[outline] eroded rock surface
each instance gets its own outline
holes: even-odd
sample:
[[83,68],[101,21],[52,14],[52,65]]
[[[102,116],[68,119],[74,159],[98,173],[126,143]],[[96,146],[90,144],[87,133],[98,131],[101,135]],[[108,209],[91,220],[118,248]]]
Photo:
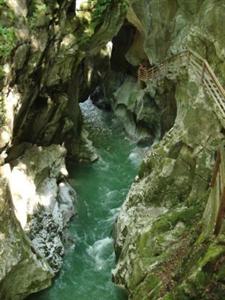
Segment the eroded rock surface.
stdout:
[[[223,144],[224,136],[221,123],[216,115],[212,99],[208,98],[191,69],[187,74],[184,68],[178,68],[175,64],[173,72],[157,81],[148,82],[146,86],[142,86],[142,94],[152,98],[159,112],[159,122],[162,140],[156,141],[143,162],[138,176],[133,184],[119,215],[116,225],[116,251],[118,259],[117,266],[114,272],[114,281],[128,291],[129,299],[137,300],[142,299],[163,299],[167,300],[188,299],[222,299],[225,288],[221,278],[224,268],[224,254],[225,249],[223,243],[224,231],[223,227],[218,237],[212,234],[202,238],[206,225],[203,220],[203,215],[208,199],[210,191],[209,185],[215,160],[215,153],[219,145]],[[187,48],[195,50],[208,60],[222,84],[225,78],[223,74],[224,39],[220,37],[217,31],[218,25],[222,21],[224,13],[224,7],[220,1],[166,1],[160,2],[154,1],[147,1],[135,2],[128,16],[128,20],[137,29],[137,33],[129,50],[126,54],[127,61],[134,66],[146,59],[151,64],[157,65],[166,58]],[[125,110],[129,110],[130,106],[136,107],[139,97],[134,97],[135,101],[127,103]],[[216,23],[212,23],[212,16],[216,17]]]

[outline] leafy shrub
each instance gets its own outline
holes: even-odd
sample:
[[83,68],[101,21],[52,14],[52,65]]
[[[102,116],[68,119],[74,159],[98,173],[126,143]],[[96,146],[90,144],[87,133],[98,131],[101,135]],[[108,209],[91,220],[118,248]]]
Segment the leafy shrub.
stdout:
[[38,0],[32,2],[32,15],[30,19],[29,18],[29,22],[32,30],[33,29],[38,25],[38,23],[42,17],[46,15],[47,9],[47,5],[41,0],[42,1]]

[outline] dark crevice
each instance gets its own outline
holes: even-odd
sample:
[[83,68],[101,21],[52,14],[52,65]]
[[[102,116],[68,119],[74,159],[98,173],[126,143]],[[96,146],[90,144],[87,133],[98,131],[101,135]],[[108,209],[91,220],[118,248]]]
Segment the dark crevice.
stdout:
[[135,37],[136,29],[133,25],[127,22],[125,22],[118,33],[112,40],[113,46],[111,60],[110,62],[112,71],[126,73],[132,75],[136,74],[136,67],[132,66],[126,59],[125,56],[127,52],[131,46],[133,42]]

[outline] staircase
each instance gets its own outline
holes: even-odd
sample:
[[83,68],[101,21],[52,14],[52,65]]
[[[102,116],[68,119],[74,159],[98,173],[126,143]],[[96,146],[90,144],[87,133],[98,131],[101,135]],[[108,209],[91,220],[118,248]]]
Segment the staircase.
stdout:
[[198,54],[192,50],[188,49],[181,52],[167,59],[162,63],[160,65],[147,68],[141,65],[138,70],[138,80],[143,82],[154,81],[160,80],[166,76],[175,72],[178,72],[181,67],[191,68],[197,78],[199,82],[204,88],[205,92],[210,96],[215,104],[214,111],[224,127],[225,127],[225,91],[208,62]]

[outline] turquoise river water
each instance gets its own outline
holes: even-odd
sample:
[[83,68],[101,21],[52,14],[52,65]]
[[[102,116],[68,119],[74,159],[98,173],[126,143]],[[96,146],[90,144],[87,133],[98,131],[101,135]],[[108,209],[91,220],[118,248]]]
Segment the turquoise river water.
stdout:
[[128,139],[122,130],[118,121],[109,113],[102,112],[91,104],[89,100],[81,105],[86,125],[90,131],[90,135],[98,152],[99,160],[93,164],[85,164],[71,167],[70,174],[70,182],[77,192],[78,196],[78,200],[76,205],[77,215],[72,221],[70,225],[70,234],[76,243],[67,250],[62,271],[56,279],[52,287],[43,292],[29,297],[29,300],[119,300],[127,298],[114,285],[111,281],[111,271],[114,267],[115,261],[113,250],[112,228],[120,207],[125,198],[143,156],[145,149],[138,147]]

